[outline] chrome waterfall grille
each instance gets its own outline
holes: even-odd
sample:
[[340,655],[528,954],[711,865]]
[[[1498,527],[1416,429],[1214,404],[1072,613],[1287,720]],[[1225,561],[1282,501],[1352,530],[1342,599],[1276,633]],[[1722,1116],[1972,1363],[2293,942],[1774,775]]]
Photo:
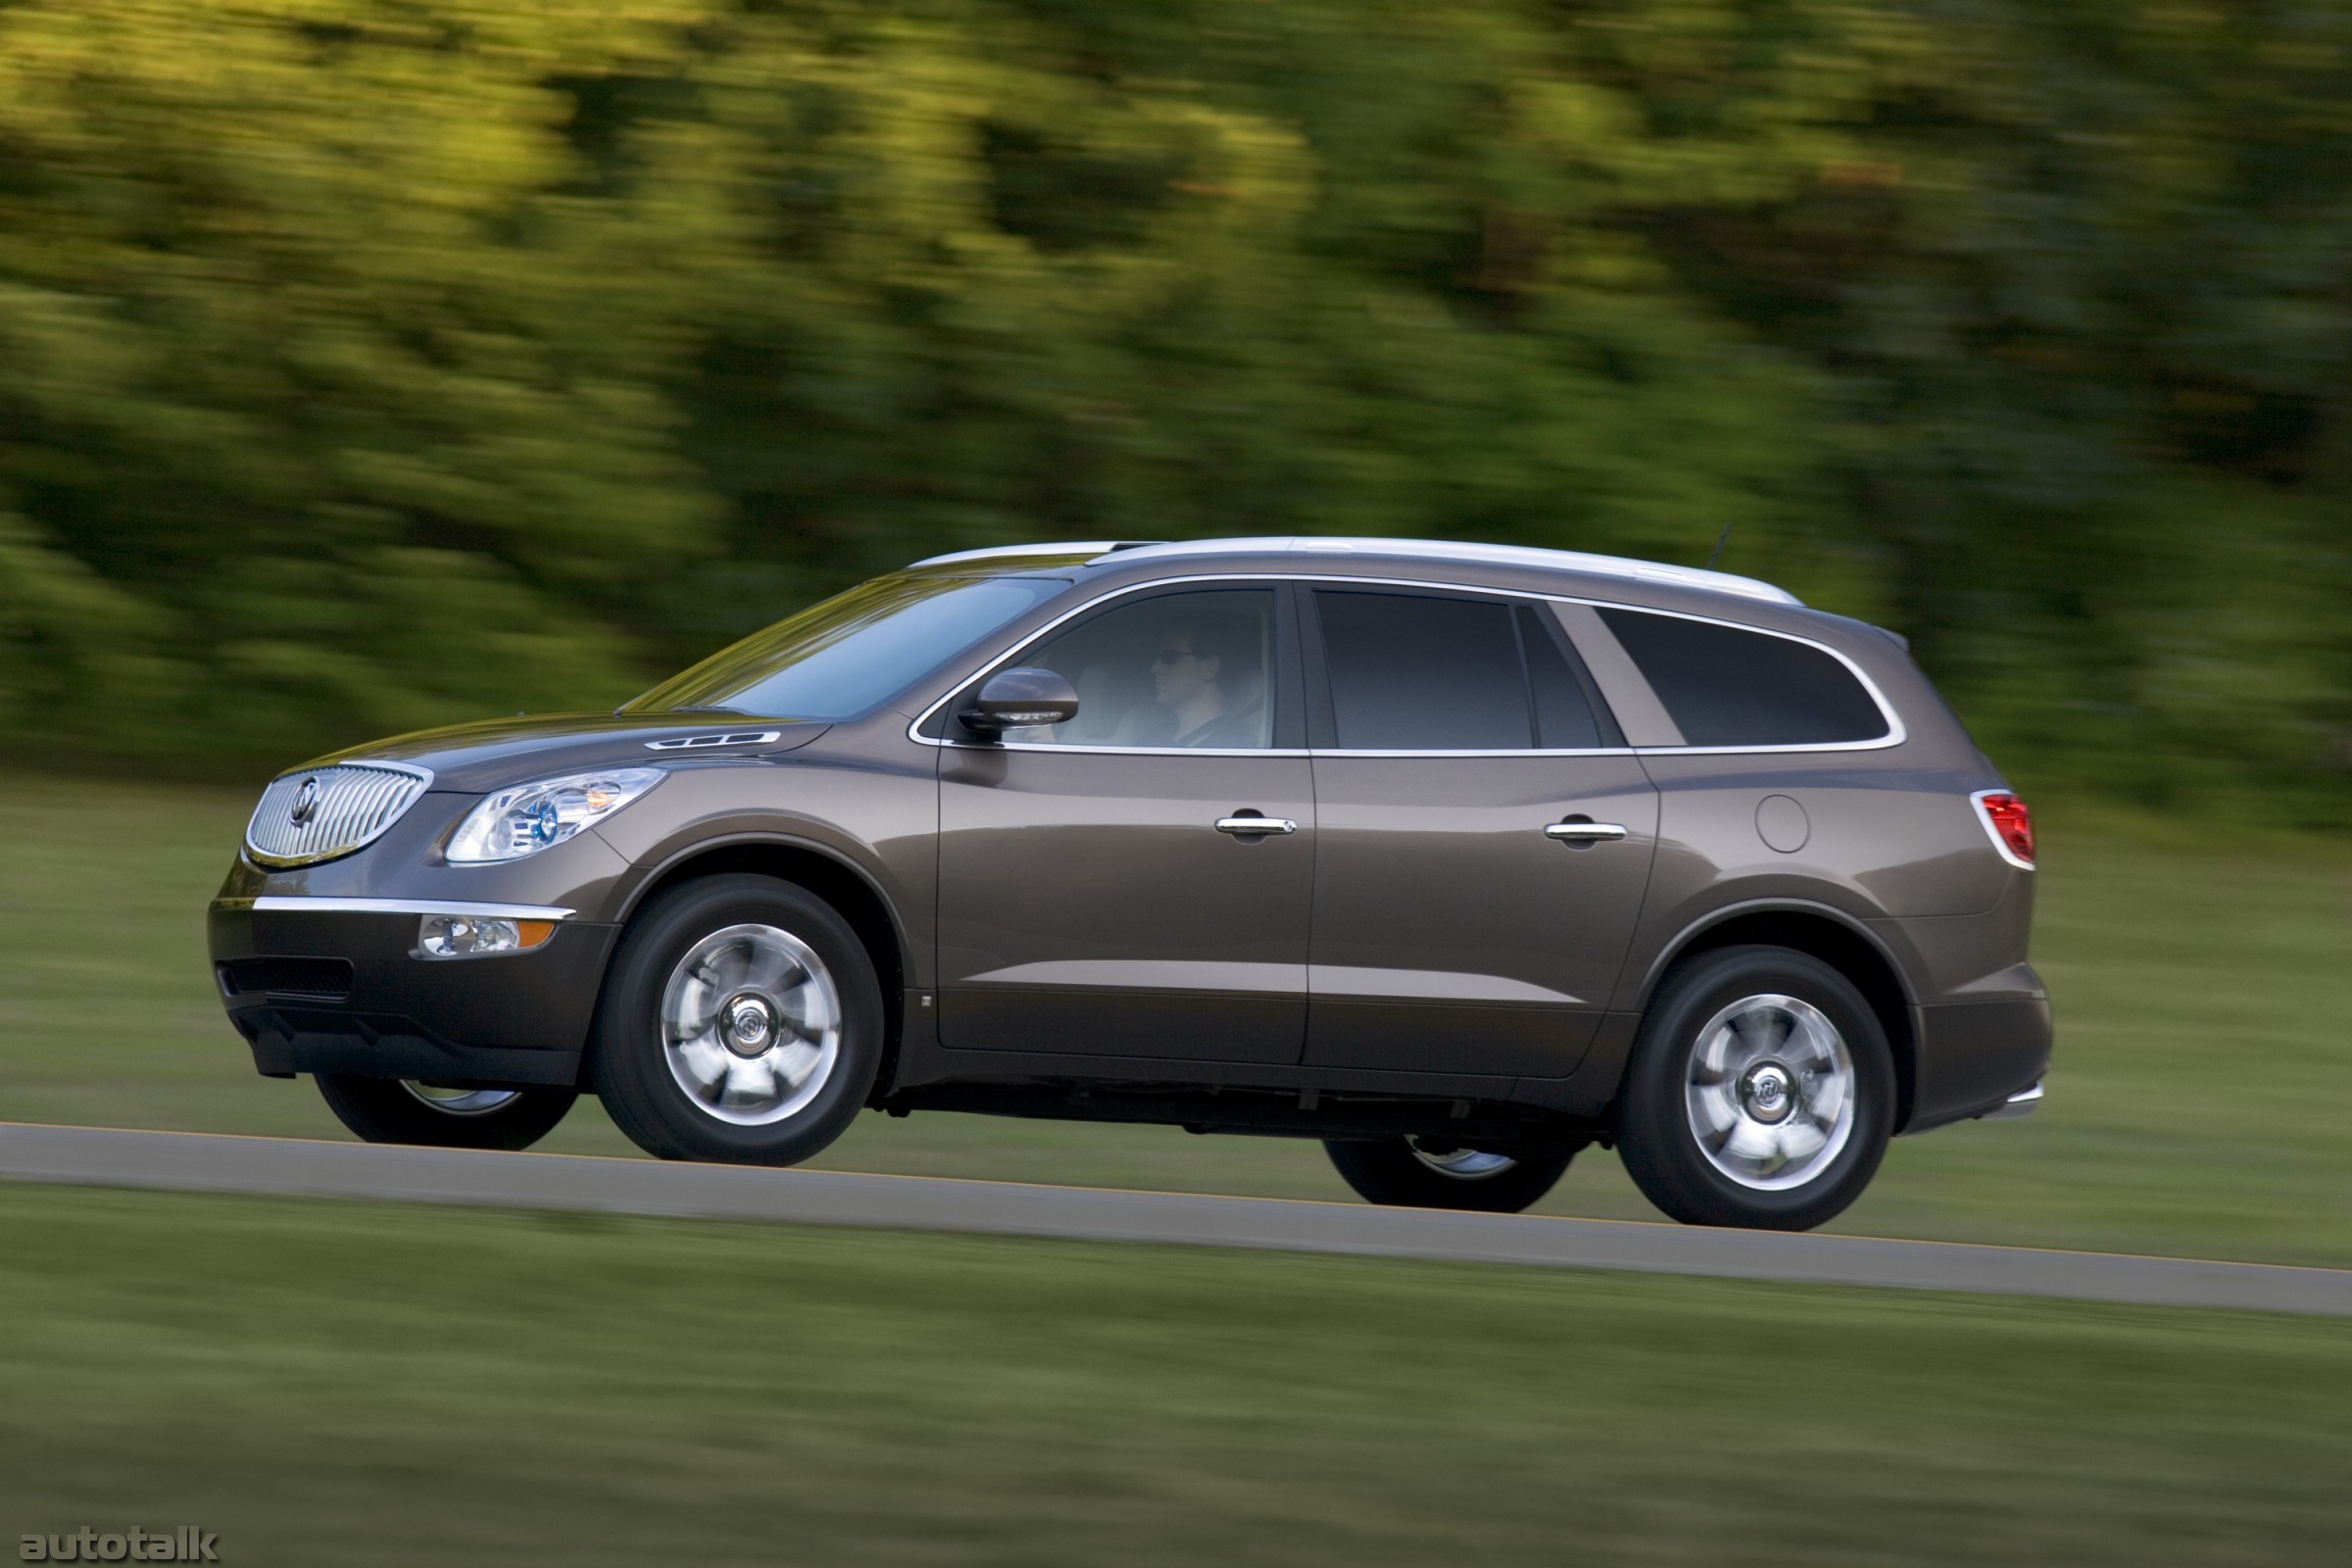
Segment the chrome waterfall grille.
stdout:
[[331,765],[285,774],[268,785],[245,833],[247,854],[255,862],[271,868],[308,864],[347,855],[367,846],[387,831],[430,785],[433,775],[427,770],[391,762],[356,762]]

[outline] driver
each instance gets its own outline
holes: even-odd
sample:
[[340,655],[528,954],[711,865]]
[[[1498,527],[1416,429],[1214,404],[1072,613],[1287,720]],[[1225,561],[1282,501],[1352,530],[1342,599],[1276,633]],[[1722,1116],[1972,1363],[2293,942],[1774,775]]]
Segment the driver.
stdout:
[[1171,715],[1175,734],[1167,744],[1181,748],[1251,748],[1258,744],[1261,705],[1255,701],[1241,701],[1233,688],[1244,667],[1243,651],[1252,642],[1233,626],[1207,619],[1173,624],[1162,636],[1151,665],[1154,702]]

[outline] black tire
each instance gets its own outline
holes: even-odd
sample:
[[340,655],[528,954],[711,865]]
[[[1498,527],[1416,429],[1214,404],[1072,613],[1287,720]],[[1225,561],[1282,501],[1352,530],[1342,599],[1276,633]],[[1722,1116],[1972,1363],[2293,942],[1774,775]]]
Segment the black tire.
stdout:
[[1323,1146],[1340,1175],[1361,1198],[1374,1204],[1503,1213],[1521,1212],[1544,1197],[1564,1174],[1577,1149],[1515,1154],[1510,1165],[1480,1176],[1453,1175],[1432,1167],[1404,1137],[1358,1141],[1328,1140]]
[[[591,1081],[615,1124],[640,1148],[661,1158],[788,1166],[812,1156],[832,1143],[855,1119],[871,1088],[883,1054],[885,1016],[875,965],[852,928],[831,906],[798,886],[765,876],[732,873],[694,880],[667,891],[637,914],[621,940],[601,999],[590,1049]],[[804,945],[819,961],[836,997],[838,1031],[832,1063],[807,1102],[775,1121],[744,1126],[691,1095],[672,1071],[661,1013],[664,991],[685,958],[704,941],[738,925],[771,928]]]
[[578,1097],[569,1089],[531,1089],[513,1092],[512,1097],[480,1110],[444,1108],[398,1080],[320,1072],[314,1077],[327,1105],[349,1130],[367,1142],[517,1152],[532,1147],[563,1120]]
[[[1617,1132],[1623,1163],[1641,1191],[1669,1217],[1690,1224],[1793,1231],[1811,1229],[1842,1212],[1865,1190],[1884,1156],[1892,1129],[1895,1084],[1891,1054],[1881,1022],[1859,991],[1838,970],[1808,955],[1776,947],[1744,946],[1709,952],[1675,971],[1659,988],[1638,1037],[1619,1102]],[[1763,1179],[1794,1181],[1792,1186],[1769,1191],[1737,1179],[1720,1169],[1696,1131],[1690,1102],[1694,1060],[1710,1023],[1724,1009],[1744,999],[1776,995],[1808,1004],[1835,1027],[1851,1060],[1851,1121],[1841,1150],[1819,1154],[1819,1170],[1758,1173]],[[1793,1102],[1784,1118],[1803,1116],[1810,1107]]]

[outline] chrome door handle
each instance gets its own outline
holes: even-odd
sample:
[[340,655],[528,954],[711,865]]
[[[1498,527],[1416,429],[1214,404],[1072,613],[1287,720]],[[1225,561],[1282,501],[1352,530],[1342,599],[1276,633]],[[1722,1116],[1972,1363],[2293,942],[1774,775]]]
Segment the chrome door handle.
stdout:
[[1262,816],[1237,816],[1220,817],[1214,824],[1217,831],[1239,837],[1293,834],[1298,830],[1295,820]]
[[1551,823],[1544,828],[1544,835],[1555,840],[1573,843],[1587,843],[1620,841],[1627,837],[1628,831],[1624,825],[1587,821]]

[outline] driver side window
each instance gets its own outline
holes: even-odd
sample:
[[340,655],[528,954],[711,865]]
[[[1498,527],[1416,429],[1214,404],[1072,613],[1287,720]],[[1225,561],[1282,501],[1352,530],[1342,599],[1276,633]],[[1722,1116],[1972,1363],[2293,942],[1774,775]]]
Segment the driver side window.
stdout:
[[1004,739],[1014,745],[1252,751],[1273,746],[1274,594],[1270,588],[1181,590],[1133,600],[1087,618],[1022,654],[1013,662],[1054,670],[1069,681],[1079,696],[1079,714],[1067,723],[1007,731]]

